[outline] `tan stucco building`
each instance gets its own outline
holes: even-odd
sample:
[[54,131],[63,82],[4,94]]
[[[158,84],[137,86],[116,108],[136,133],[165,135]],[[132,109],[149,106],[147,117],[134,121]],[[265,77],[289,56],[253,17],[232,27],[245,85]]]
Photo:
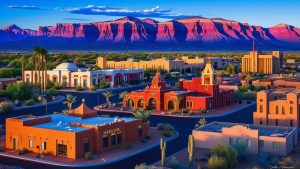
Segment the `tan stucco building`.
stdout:
[[276,126],[295,127],[299,128],[300,126],[300,113],[299,109],[300,105],[300,93],[295,90],[294,92],[283,93],[279,93],[267,91],[262,91],[257,93],[257,110],[253,115],[253,120],[254,124],[269,125]]
[[202,70],[209,59],[212,64],[213,64],[215,68],[225,68],[228,64],[232,62],[233,58],[203,58],[197,57],[193,58],[183,57],[181,59],[177,59],[173,60],[165,58],[161,58],[150,60],[143,60],[137,61],[131,58],[125,61],[107,61],[105,57],[98,57],[97,60],[97,66],[102,69],[146,69],[151,68],[155,69],[159,68],[167,71],[168,72],[172,72],[174,71],[184,73]]
[[204,148],[209,149],[213,148],[216,144],[229,145],[242,144],[247,145],[249,153],[254,154],[261,152],[266,152],[277,155],[282,155],[284,156],[290,153],[297,144],[297,131],[295,127],[268,126],[264,125],[243,124],[239,123],[213,122],[193,130],[192,134],[194,138],[195,146],[197,148]]
[[270,74],[279,73],[281,70],[281,60],[282,54],[278,51],[272,51],[272,53],[270,54],[262,54],[257,51],[250,51],[250,53],[242,58],[242,72],[245,73],[253,73]]

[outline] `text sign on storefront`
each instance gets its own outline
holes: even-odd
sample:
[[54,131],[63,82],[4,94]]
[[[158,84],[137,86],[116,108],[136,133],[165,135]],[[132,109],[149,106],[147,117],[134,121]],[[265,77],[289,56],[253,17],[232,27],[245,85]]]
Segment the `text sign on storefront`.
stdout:
[[121,129],[120,128],[116,128],[114,129],[109,129],[105,131],[104,131],[103,135],[107,136],[108,135],[113,135],[121,133]]

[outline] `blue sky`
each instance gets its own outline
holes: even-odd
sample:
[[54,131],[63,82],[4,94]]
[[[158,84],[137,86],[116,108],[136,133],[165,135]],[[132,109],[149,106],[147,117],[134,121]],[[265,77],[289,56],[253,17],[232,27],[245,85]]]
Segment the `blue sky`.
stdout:
[[22,28],[37,29],[38,26],[55,25],[55,23],[77,23],[103,21],[116,19],[125,16],[129,15],[143,18],[148,17],[156,19],[160,21],[170,20],[178,17],[191,16],[199,16],[211,18],[216,17],[248,23],[252,25],[260,25],[264,27],[268,27],[276,25],[280,23],[284,23],[300,27],[300,0],[0,0],[0,29],[10,24],[15,24]]

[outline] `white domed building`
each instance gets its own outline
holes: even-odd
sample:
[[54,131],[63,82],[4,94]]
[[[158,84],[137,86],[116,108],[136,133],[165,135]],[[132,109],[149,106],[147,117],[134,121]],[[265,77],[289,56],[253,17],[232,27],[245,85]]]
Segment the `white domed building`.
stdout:
[[[144,79],[144,69],[116,69],[94,70],[89,70],[85,68],[79,68],[73,63],[60,63],[55,69],[51,70],[47,70],[47,78],[51,81],[55,83],[64,83],[68,87],[72,87],[81,86],[84,88],[88,88],[92,86],[97,86],[102,78],[108,81],[111,87],[117,86],[126,83],[130,83],[134,81],[139,81]],[[31,71],[25,71],[25,82],[33,83],[35,80],[35,72]],[[36,72],[36,76],[38,76],[38,72]]]

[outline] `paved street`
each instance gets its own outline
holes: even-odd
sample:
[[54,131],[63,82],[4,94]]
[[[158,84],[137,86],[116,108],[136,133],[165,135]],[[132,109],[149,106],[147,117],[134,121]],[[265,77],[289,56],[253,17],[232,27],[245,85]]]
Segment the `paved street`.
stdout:
[[[175,117],[165,117],[153,116],[150,118],[151,126],[156,126],[156,124],[161,122],[166,123],[172,124],[179,133],[179,137],[175,140],[167,145],[167,154],[170,155],[174,153],[179,151],[187,146],[187,139],[192,130],[199,119],[194,119]],[[101,166],[101,169],[132,169],[137,164],[141,163],[145,163],[150,164],[160,160],[160,151],[158,147],[135,156],[125,160],[119,162],[109,166]],[[252,123],[252,112],[255,111],[255,105],[254,105],[245,109],[229,115],[228,116],[207,118],[208,122],[216,121],[237,122],[248,123]],[[93,107],[99,104],[105,102],[105,98],[101,94],[97,93],[88,93],[76,92],[71,94],[77,96],[77,101],[74,105],[76,108],[81,102],[83,97],[86,101],[87,105]],[[26,168],[51,168],[51,166],[47,166],[38,164],[34,164],[31,162],[24,162],[20,160],[13,160],[0,157],[0,163],[15,165],[20,165]],[[19,110],[6,116],[8,117],[25,114],[42,115],[45,113],[45,108],[40,107],[38,108],[34,108],[30,110]],[[61,103],[49,107],[48,113],[49,112],[59,111],[68,108]],[[113,91],[114,95],[111,100],[114,102],[120,101],[118,98],[118,94],[124,90],[122,89]],[[109,113],[116,116],[129,116],[128,114],[114,113]],[[134,87],[136,88],[126,89],[128,91],[139,89],[143,89],[145,87]],[[1,116],[1,123],[5,122],[4,121],[4,116]],[[68,94],[68,92],[63,92],[62,95]],[[104,113],[99,112],[100,115]]]

